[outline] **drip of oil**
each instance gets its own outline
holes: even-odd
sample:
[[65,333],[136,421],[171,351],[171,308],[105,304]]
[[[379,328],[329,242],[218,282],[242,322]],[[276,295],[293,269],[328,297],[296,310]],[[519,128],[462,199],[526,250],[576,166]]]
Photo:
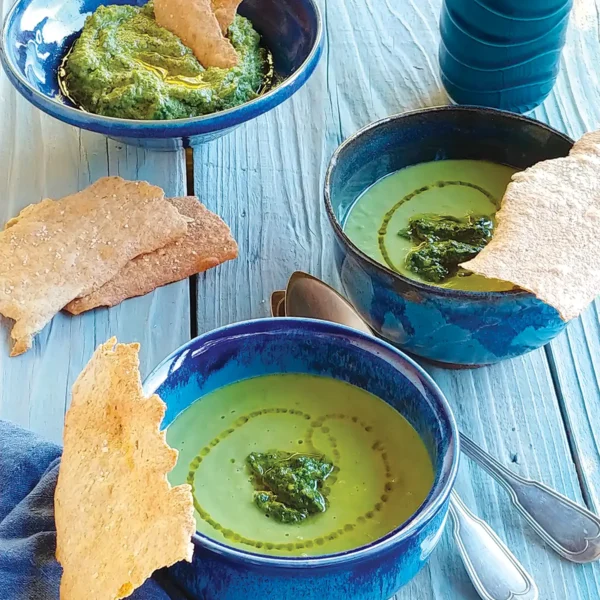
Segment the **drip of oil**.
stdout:
[[[154,74],[168,84],[179,85],[191,89],[202,89],[210,87],[210,83],[204,81],[204,73],[191,77],[180,75],[170,75],[167,69],[146,62],[138,59],[133,59],[135,63]],[[263,46],[264,51],[266,55],[265,66],[262,85],[257,92],[257,96],[264,95],[279,84],[281,80],[275,70],[273,56],[270,50]],[[66,80],[66,64],[70,55],[74,47],[74,43],[62,59],[58,72],[58,83],[62,96],[68,100],[76,107],[84,112],[88,112],[74,97],[70,92]]]
[[74,99],[70,92],[66,83],[66,63],[72,52],[74,47],[74,43],[69,49],[63,58],[58,69],[57,76],[59,88],[63,97],[73,104],[77,108],[85,112],[88,112],[83,106]]
[[[325,426],[327,422],[334,420],[345,420],[369,433],[373,432],[373,426],[362,421],[359,417],[338,413],[327,414],[315,420],[308,414],[300,410],[281,407],[271,407],[252,412],[239,418],[228,428],[224,430],[199,451],[190,464],[186,482],[191,486],[194,506],[200,518],[214,530],[222,534],[224,538],[253,548],[287,552],[308,549],[323,545],[353,531],[358,527],[366,526],[369,519],[373,519],[376,513],[383,510],[384,503],[388,502],[390,495],[396,485],[388,455],[381,441],[376,439],[371,448],[375,453],[380,455],[385,472],[385,478],[380,498],[369,510],[348,522],[321,536],[296,542],[278,543],[265,542],[248,538],[216,521],[203,507],[197,497],[195,484],[196,474],[202,462],[206,459],[213,449],[237,430],[253,419],[270,414],[289,414],[310,422],[303,440],[304,446],[309,450],[309,454],[322,455],[313,442],[314,433],[319,430],[326,435],[330,446],[331,454],[336,462],[340,460],[341,456],[337,440],[330,432],[330,428]],[[340,468],[335,466],[331,475],[326,479],[328,489],[337,481]]]

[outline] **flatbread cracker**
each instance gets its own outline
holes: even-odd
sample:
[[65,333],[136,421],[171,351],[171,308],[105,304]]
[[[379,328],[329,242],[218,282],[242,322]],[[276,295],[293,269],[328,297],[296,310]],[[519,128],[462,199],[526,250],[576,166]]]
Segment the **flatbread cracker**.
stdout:
[[231,68],[238,64],[238,56],[232,44],[223,34],[221,27],[213,10],[211,0],[155,0],[154,9],[156,21],[160,26],[164,27],[179,37],[185,45],[189,47],[203,67]]
[[600,156],[600,131],[584,135],[575,145],[567,157],[545,161],[514,175],[507,189],[497,216],[497,226],[492,240],[477,257],[460,265],[468,270],[484,276],[507,281],[533,293],[546,303],[556,308],[563,320],[567,321],[578,316],[600,292]]
[[237,245],[231,234],[229,227],[215,214],[211,212],[194,197],[170,198],[169,200],[181,214],[188,218],[188,232],[186,236],[154,252],[137,257],[128,263],[114,278],[92,293],[69,303],[64,309],[68,312],[76,315],[99,306],[113,306],[128,298],[146,294],[159,287],[194,275],[237,257]]
[[60,592],[60,600],[115,600],[127,597],[156,570],[183,560],[191,561],[193,550],[191,538],[195,530],[192,493],[189,485],[171,487],[166,476],[176,464],[178,452],[167,445],[160,427],[166,406],[157,395],[147,398],[143,395],[139,372],[138,344],[117,344],[113,338],[99,347],[73,386],[72,402],[65,421],[64,446],[55,494],[55,516],[57,536],[56,556],[63,568]]
[[212,9],[219,23],[223,35],[226,34],[231,24],[232,24],[237,13],[237,10],[242,0],[212,0]]
[[60,200],[46,200],[26,208],[0,232],[0,313],[16,322],[10,334],[14,341],[11,356],[21,354],[31,347],[33,336],[43,328],[59,310],[74,298],[90,293],[111,279],[132,259],[140,254],[153,251],[187,234],[187,222],[165,198],[163,190],[147,183],[126,181],[116,176],[101,179],[84,190]]

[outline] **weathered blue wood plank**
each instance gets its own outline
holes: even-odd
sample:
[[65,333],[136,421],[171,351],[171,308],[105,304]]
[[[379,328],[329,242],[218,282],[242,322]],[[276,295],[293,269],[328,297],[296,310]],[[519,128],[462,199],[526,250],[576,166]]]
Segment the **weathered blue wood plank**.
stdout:
[[[398,112],[446,102],[437,71],[437,20],[440,0],[393,2],[382,0],[329,0],[322,2],[328,43],[323,62],[309,83],[293,100],[224,138],[195,150],[195,190],[205,203],[230,223],[241,247],[239,259],[199,278],[197,319],[199,332],[237,320],[268,316],[270,291],[281,288],[294,269],[305,269],[337,285],[339,281],[333,265],[331,236],[322,203],[322,183],[328,159],[341,140],[370,121]],[[582,500],[576,469],[573,463],[552,376],[544,350],[525,357],[482,370],[458,372],[430,369],[455,409],[460,426],[480,444],[518,472],[541,479],[576,500]],[[594,599],[600,597],[600,574],[597,566],[580,567],[565,562],[543,547],[510,507],[506,495],[488,476],[464,459],[457,487],[471,508],[488,520],[537,579],[542,599]],[[398,600],[476,598],[447,532],[427,568],[398,596]],[[570,102],[563,75],[556,94],[548,101],[558,107]],[[577,35],[570,40],[573,56],[580,51]],[[570,112],[556,110],[554,114],[570,119]]]
[[[557,387],[572,450],[586,500],[596,511],[600,511],[600,435],[596,424],[600,413],[600,301],[597,300],[580,318],[569,324],[566,331],[546,348],[552,371]],[[600,9],[600,2],[595,0],[576,2],[567,45],[563,54],[562,70],[554,92],[544,105],[535,111],[535,116],[576,138],[580,137],[584,132],[600,128],[600,78],[597,67],[600,56],[600,44],[598,24]]]
[[[0,324],[0,418],[8,419],[56,441],[61,441],[64,412],[69,404],[71,385],[98,344],[115,335],[122,341],[141,341],[142,372],[146,373],[167,354],[189,338],[190,330],[189,286],[187,281],[158,290],[146,297],[130,300],[112,309],[100,309],[78,317],[57,315],[35,341],[33,349],[20,357],[8,358],[10,322],[3,320]],[[81,189],[102,176],[110,174],[132,179],[145,179],[162,186],[170,195],[185,194],[185,167],[183,154],[151,153],[117,144],[98,135],[85,133],[54,120],[32,107],[13,90],[4,74],[0,73],[0,226],[26,205],[46,197],[57,198]],[[11,1],[0,0],[0,14],[4,14]]]

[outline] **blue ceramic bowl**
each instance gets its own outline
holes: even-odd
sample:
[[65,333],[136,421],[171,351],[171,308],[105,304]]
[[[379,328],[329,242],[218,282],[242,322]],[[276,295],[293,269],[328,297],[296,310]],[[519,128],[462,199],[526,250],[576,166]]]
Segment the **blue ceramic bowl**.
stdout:
[[537,86],[549,81],[554,82],[560,70],[560,60],[561,50],[553,50],[548,53],[528,59],[519,64],[502,67],[481,68],[468,65],[455,58],[445,47],[442,40],[440,47],[439,59],[442,76],[450,81],[477,82],[476,87],[477,91],[481,90],[488,91],[500,91],[510,86],[527,85]]
[[[271,91],[249,102],[232,109],[196,118],[164,121],[141,121],[100,116],[80,110],[63,97],[58,86],[57,71],[63,58],[82,28],[86,17],[107,0],[18,0],[6,17],[0,45],[0,60],[10,81],[23,96],[38,108],[62,121],[81,128],[97,132],[130,144],[168,150],[209,141],[227,133],[236,127],[276,107],[295,93],[309,78],[319,61],[323,44],[322,23],[318,7],[313,0],[244,0],[239,9],[240,14],[249,18],[273,54],[275,69],[285,80]],[[144,5],[144,0],[108,0],[109,4]]]
[[568,12],[563,18],[552,24],[551,28],[543,30],[538,36],[521,41],[517,41],[513,36],[511,43],[497,41],[486,32],[478,35],[467,27],[465,23],[459,20],[456,14],[444,4],[440,19],[440,31],[444,44],[445,49],[466,65],[478,68],[500,68],[522,63],[538,56],[562,49],[565,43],[568,20]]
[[446,519],[450,492],[456,474],[458,459],[458,433],[450,409],[440,390],[426,373],[407,357],[386,343],[339,325],[314,320],[276,318],[239,323],[206,334],[187,343],[161,363],[144,382],[146,394],[157,392],[168,405],[163,426],[168,426],[180,412],[207,393],[233,382],[272,373],[304,373],[335,378],[358,386],[378,396],[400,412],[416,429],[426,445],[434,465],[435,481],[432,490],[419,510],[406,523],[399,523],[397,529],[374,543],[343,553],[304,558],[276,557],[247,552],[227,546],[198,533],[193,538],[195,549],[192,564],[180,563],[171,568],[171,574],[182,588],[195,600],[246,600],[250,598],[265,600],[301,599],[306,600],[387,600],[419,571],[438,542]]
[[572,0],[475,0],[478,4],[500,15],[512,18],[531,19],[539,19],[548,17],[562,10],[566,2],[572,4]]
[[501,14],[475,0],[445,0],[445,9],[451,17],[463,30],[467,31],[476,37],[493,43],[504,44],[524,43],[542,36],[564,21],[568,20],[569,14],[573,4],[572,0],[561,0],[562,4],[559,8],[546,15],[535,18],[523,18]]
[[[488,89],[482,89],[466,88],[458,84],[442,71],[441,79],[448,96],[454,104],[464,105],[468,103],[480,106],[491,107],[506,111],[513,111],[520,114],[527,114],[537,107],[550,93],[554,87],[556,76],[550,75],[549,79],[542,80],[539,76],[527,83],[520,83],[516,85],[504,85],[498,81]],[[482,72],[477,70],[466,69],[461,73],[466,77],[475,77],[465,82],[470,85]],[[503,74],[497,71],[496,73],[500,78]],[[560,64],[556,63],[556,74]],[[486,78],[482,77],[481,82]],[[445,62],[443,58],[440,62]]]
[[342,229],[351,208],[360,195],[382,177],[408,166],[424,162],[447,159],[466,159],[485,160],[524,169],[540,161],[567,155],[573,143],[568,137],[541,123],[510,113],[477,107],[439,107],[393,116],[367,126],[343,143],[335,152],[326,175],[325,198],[326,209],[336,238],[336,260],[347,296],[362,316],[378,334],[406,351],[450,367],[472,367],[493,363],[523,354],[544,345],[562,331],[565,325],[556,310],[525,291],[483,292],[453,290],[428,285],[409,279],[373,260],[356,247]]
[[[541,103],[549,94],[555,82],[560,66],[560,55],[565,41],[572,0],[560,0],[560,7],[548,4],[548,12],[543,16],[538,12],[541,7],[537,2],[538,18],[529,17],[537,12],[530,12],[525,5],[529,2],[521,2],[522,7],[511,15],[498,13],[482,0],[445,0],[440,17],[440,30],[441,38],[439,57],[443,84],[452,100],[457,103],[483,105],[523,113],[528,112]],[[503,0],[507,8],[510,3]]]

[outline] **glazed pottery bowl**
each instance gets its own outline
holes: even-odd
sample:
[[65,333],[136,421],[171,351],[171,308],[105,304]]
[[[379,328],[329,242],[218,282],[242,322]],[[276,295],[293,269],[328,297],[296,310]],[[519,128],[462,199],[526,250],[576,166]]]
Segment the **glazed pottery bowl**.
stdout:
[[445,0],[441,13],[440,22],[441,40],[439,54],[442,81],[449,95],[455,103],[483,105],[523,113],[529,112],[546,98],[554,85],[560,66],[560,55],[565,42],[569,15],[573,0],[562,0],[559,8],[549,6],[545,14],[538,13],[538,17],[526,18],[531,13],[524,9],[515,11],[519,18],[496,11],[481,0]]
[[[293,95],[308,79],[316,67],[322,51],[323,39],[321,18],[315,0],[244,0],[239,9],[240,14],[250,19],[272,53],[276,72],[284,78],[283,82],[264,95],[232,109],[194,118],[165,121],[142,121],[99,116],[76,108],[61,93],[57,79],[57,72],[64,57],[82,29],[86,17],[106,2],[102,0],[18,0],[6,17],[1,39],[0,58],[8,78],[20,93],[35,106],[62,121],[78,127],[100,133],[127,143],[167,150],[209,141],[227,133],[236,127],[272,109]],[[109,0],[109,4],[144,5],[144,0]]]
[[491,91],[501,91],[510,86],[542,85],[548,81],[553,82],[556,78],[560,69],[559,59],[561,50],[555,50],[545,55],[536,56],[520,64],[499,68],[482,68],[472,67],[454,58],[450,52],[444,51],[439,53],[440,67],[443,77],[450,81],[474,81],[478,90]]
[[499,44],[510,44],[529,41],[538,38],[551,30],[557,25],[567,20],[573,4],[572,0],[562,0],[559,7],[533,18],[529,17],[525,18],[499,13],[481,2],[466,0],[445,0],[445,9],[452,19],[456,23],[464,30],[477,37],[489,40]]
[[518,115],[477,107],[439,107],[393,116],[367,126],[347,140],[336,150],[327,171],[325,185],[325,205],[336,240],[336,261],[347,296],[362,316],[379,335],[408,352],[451,367],[472,367],[493,363],[523,354],[544,345],[556,336],[565,326],[557,311],[525,291],[483,292],[454,290],[428,285],[409,279],[373,260],[356,247],[342,230],[348,213],[359,196],[379,179],[402,168],[424,162],[447,159],[485,160],[524,169],[540,161],[567,155],[573,143],[568,137],[545,125]]
[[338,600],[343,597],[358,600],[387,600],[419,571],[438,542],[444,525],[458,461],[458,434],[449,406],[438,387],[418,365],[390,345],[346,327],[315,320],[276,318],[239,323],[203,335],[187,343],[161,363],[144,382],[146,394],[158,393],[168,406],[163,426],[168,426],[178,414],[199,398],[225,385],[257,376],[279,373],[304,373],[335,378],[360,387],[378,396],[407,418],[420,435],[431,457],[435,473],[433,489],[417,512],[388,535],[368,545],[344,553],[306,557],[277,557],[253,553],[230,547],[198,533],[193,538],[195,549],[192,564],[180,563],[171,568],[171,574],[186,593],[196,600],[246,600],[250,598],[269,600],[300,598],[304,600]]
[[[441,73],[441,80],[448,95],[455,104],[475,103],[479,106],[495,107],[501,110],[512,111],[522,114],[529,113],[547,97],[554,87],[556,75],[559,69],[557,68],[554,75],[549,75],[548,79],[540,80],[536,76],[536,80],[521,84],[503,87],[499,80],[489,89],[477,89],[459,85],[445,73]],[[476,81],[481,72],[478,70],[464,69],[461,74],[471,78],[470,82]],[[480,81],[486,80],[483,76]]]
[[564,8],[565,4],[572,5],[573,0],[527,0],[527,3],[522,0],[477,0],[478,4],[500,15],[513,18],[518,17],[526,19],[539,19],[551,16]]
[[523,63],[536,57],[543,56],[563,47],[566,35],[566,23],[568,19],[568,12],[550,28],[546,28],[536,37],[510,43],[494,41],[489,36],[482,32],[478,35],[467,28],[466,24],[459,22],[451,10],[445,4],[442,9],[440,20],[440,30],[446,50],[458,60],[471,67],[490,67],[501,68],[507,65],[514,65]]

